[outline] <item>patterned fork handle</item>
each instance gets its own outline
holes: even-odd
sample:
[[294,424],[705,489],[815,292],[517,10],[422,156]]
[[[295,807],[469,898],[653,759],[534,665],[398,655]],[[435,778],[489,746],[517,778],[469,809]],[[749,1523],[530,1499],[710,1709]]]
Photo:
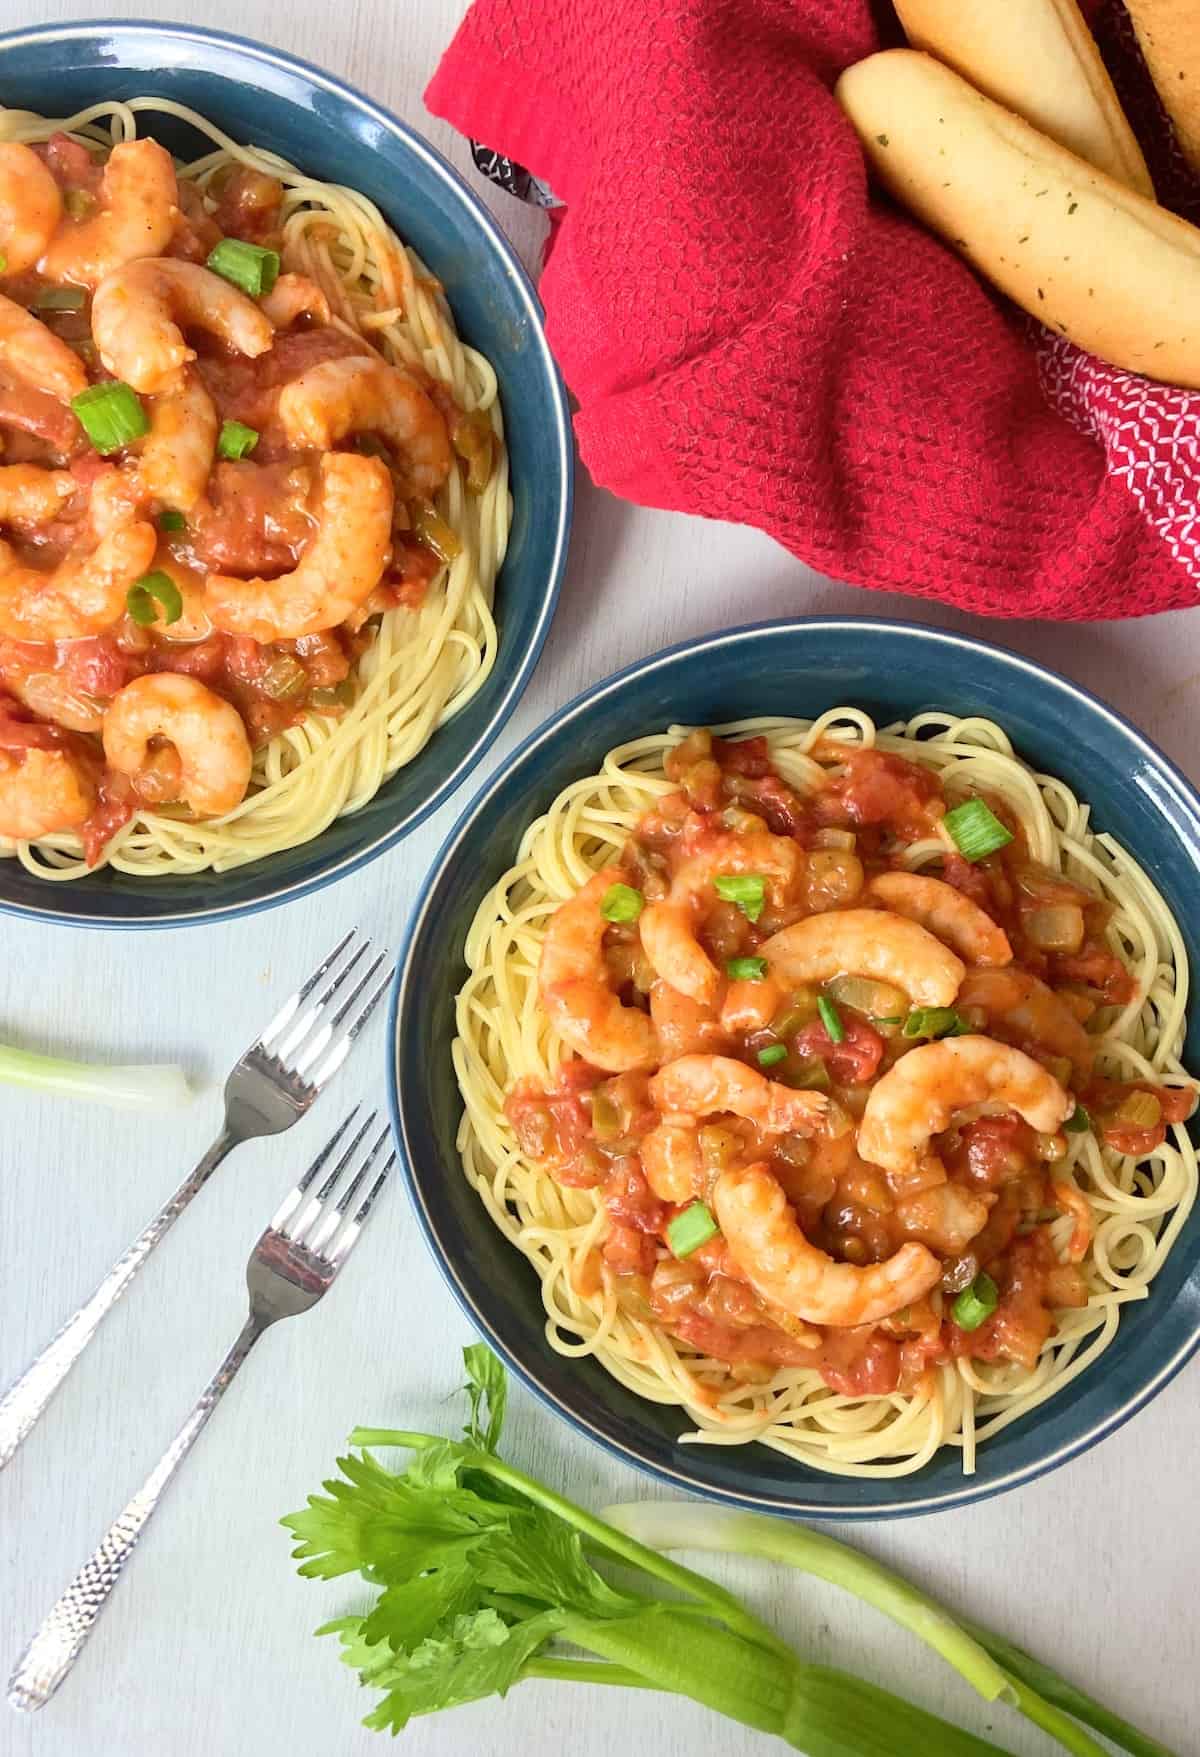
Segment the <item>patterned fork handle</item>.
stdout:
[[142,1486],[108,1530],[100,1544],[63,1593],[25,1649],[9,1681],[8,1699],[11,1707],[32,1712],[46,1704],[69,1673],[164,1492],[252,1348],[271,1320],[263,1315],[251,1313],[238,1338],[169,1447]]
[[0,1471],[4,1468],[21,1445],[111,1309],[115,1305],[159,1242],[238,1141],[224,1129],[187,1179],[112,1267],[90,1298],[71,1317],[20,1378],[13,1383],[0,1401]]

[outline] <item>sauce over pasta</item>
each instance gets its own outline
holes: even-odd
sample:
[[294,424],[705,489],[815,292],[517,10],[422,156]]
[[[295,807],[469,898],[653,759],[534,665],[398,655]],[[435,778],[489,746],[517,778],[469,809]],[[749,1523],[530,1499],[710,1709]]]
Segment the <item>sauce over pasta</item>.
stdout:
[[1113,905],[1096,886],[1037,859],[1018,814],[1000,793],[945,788],[935,768],[888,750],[817,741],[805,753],[822,786],[801,790],[781,775],[764,736],[721,738],[697,731],[665,750],[662,787],[594,874],[543,920],[536,1003],[565,1050],[554,1075],[512,1080],[503,1108],[521,1157],[566,1192],[591,1192],[602,1217],[571,1271],[577,1296],[607,1299],[642,1332],[657,1328],[750,1391],[803,1371],[843,1398],[929,1398],[940,1367],[1032,1373],[1057,1328],[1093,1294],[1087,1268],[1098,1216],[1066,1161],[1083,1131],[1106,1153],[1144,1160],[1195,1107],[1195,1084],[1113,1078],[1097,1071],[1098,1033],[1137,1002],[1137,980],[1109,936]]
[[[449,384],[382,344],[404,313],[386,309],[411,267],[383,225],[367,234],[371,252],[392,260],[385,284],[363,290],[362,215],[310,225],[284,179],[246,153],[218,152],[193,180],[149,137],[104,144],[63,129],[0,147],[0,838],[19,844],[73,838],[91,867],[132,820],[161,812],[198,821],[230,814],[276,777],[258,758],[318,714],[331,732],[360,702],[359,663],[390,611],[418,612],[464,551],[467,522],[449,512],[492,483],[502,448],[489,411],[465,407]],[[330,216],[347,207],[346,192],[330,190]],[[276,821],[267,847],[290,839]],[[293,839],[314,832],[298,818]]]

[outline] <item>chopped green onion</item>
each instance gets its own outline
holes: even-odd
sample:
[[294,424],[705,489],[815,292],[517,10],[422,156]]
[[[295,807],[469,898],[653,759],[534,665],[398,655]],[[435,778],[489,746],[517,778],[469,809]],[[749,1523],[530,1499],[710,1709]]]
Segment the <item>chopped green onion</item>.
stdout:
[[953,1007],[929,1007],[912,1010],[904,1021],[902,1029],[902,1036],[910,1039],[923,1038],[938,1038],[968,1034],[970,1030],[968,1023]]
[[83,426],[93,447],[104,456],[144,436],[150,429],[149,419],[137,394],[127,383],[112,381],[90,387],[71,399],[71,407]]
[[902,1025],[904,1022],[904,1015],[873,1015],[873,1022],[877,1025]]
[[240,422],[233,420],[224,420],[218,438],[217,447],[218,453],[222,458],[230,460],[239,460],[251,452],[257,444],[259,437],[258,431]]
[[1077,1100],[1075,1109],[1062,1125],[1064,1130],[1069,1133],[1079,1133],[1086,1132],[1091,1129],[1092,1125],[1090,1114],[1082,1102]]
[[7,252],[0,251],[0,274],[6,273],[8,266]]
[[980,1272],[969,1286],[958,1295],[952,1306],[952,1314],[955,1324],[961,1329],[969,1332],[978,1329],[995,1311],[999,1302],[999,1292],[995,1281],[985,1272]]
[[183,513],[175,509],[164,509],[158,516],[157,524],[160,532],[165,533],[179,532],[186,529],[186,520]]
[[982,799],[972,798],[949,811],[942,821],[962,856],[970,862],[977,862],[1013,841],[1013,837]]
[[818,998],[817,1004],[819,1016],[832,1043],[839,1044],[845,1041],[846,1033],[841,1017],[835,1004],[823,995]]
[[761,874],[719,874],[714,879],[714,886],[718,895],[722,900],[734,903],[751,922],[756,922],[761,916],[765,903],[766,880]]
[[85,306],[86,294],[84,288],[69,286],[50,286],[39,289],[30,302],[30,309],[37,311],[81,311]]
[[726,964],[726,972],[732,981],[761,981],[766,977],[768,967],[766,959],[758,956],[746,956],[729,959]]
[[711,1239],[719,1230],[716,1221],[708,1207],[702,1201],[694,1201],[670,1222],[667,1228],[667,1241],[676,1258],[685,1258]]
[[182,597],[176,583],[164,571],[156,570],[144,575],[129,588],[126,597],[126,609],[131,618],[141,626],[149,626],[159,619],[159,605],[162,610],[161,620],[168,625],[178,621],[183,611]]
[[94,196],[84,189],[74,188],[67,191],[63,198],[64,209],[72,219],[79,220],[88,215],[95,204]]
[[616,883],[609,887],[602,898],[600,906],[602,917],[613,924],[629,924],[637,921],[645,905],[644,895],[635,888],[623,883]]
[[280,270],[280,258],[278,252],[233,238],[222,238],[207,257],[207,267],[252,297],[259,297],[270,292],[274,286]]
[[775,1065],[786,1058],[788,1051],[786,1046],[781,1043],[776,1043],[765,1046],[757,1052],[757,1059],[760,1066],[767,1067]]

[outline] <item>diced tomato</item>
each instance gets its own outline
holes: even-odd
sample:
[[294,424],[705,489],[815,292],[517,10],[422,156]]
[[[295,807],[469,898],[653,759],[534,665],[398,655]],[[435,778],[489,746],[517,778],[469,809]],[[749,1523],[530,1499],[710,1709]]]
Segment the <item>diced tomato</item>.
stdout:
[[23,707],[5,695],[0,695],[0,750],[13,751],[56,748],[65,741],[59,728],[33,719]]
[[932,771],[893,754],[872,749],[846,751],[842,758],[845,772],[817,797],[816,808],[819,822],[831,825],[885,825],[907,841],[926,834],[944,813],[945,805],[938,778]]
[[348,677],[351,662],[335,631],[326,631],[300,637],[293,643],[296,656],[301,659],[308,674],[309,687],[330,687]]
[[116,467],[106,461],[102,455],[89,447],[86,451],[81,451],[69,464],[70,473],[83,487],[92,488],[101,477],[113,472]]
[[41,157],[62,189],[80,189],[93,193],[99,186],[103,173],[103,167],[81,143],[73,140],[65,133],[57,131],[47,141],[33,147],[34,152]]
[[772,772],[769,747],[764,735],[736,741],[713,739],[713,756],[727,773],[740,775],[752,778],[764,778]]
[[224,461],[218,464],[210,480],[208,496],[191,517],[188,535],[197,562],[213,570],[252,575],[275,575],[293,568],[297,554],[312,535],[313,527],[307,508],[312,485],[311,472],[304,467],[283,463],[261,464],[245,461]]
[[811,1022],[793,1039],[797,1055],[823,1058],[833,1081],[848,1085],[866,1083],[875,1077],[883,1054],[884,1038],[862,1018],[845,1009],[840,1015],[845,1035],[843,1043],[834,1043],[823,1022],[818,1019]]
[[122,651],[111,635],[100,635],[65,643],[62,648],[62,670],[72,686],[83,693],[103,700],[112,697],[143,669],[137,660]]
[[614,1221],[646,1233],[659,1235],[667,1223],[671,1210],[652,1193],[636,1156],[617,1160],[603,1187],[603,1201]]
[[242,682],[251,683],[258,681],[270,667],[272,654],[253,638],[243,635],[233,635],[227,637],[224,665],[230,676]]
[[227,638],[223,633],[215,632],[201,641],[184,643],[164,642],[156,646],[152,655],[152,667],[158,671],[168,671],[197,678],[206,682],[216,681],[223,673]]
[[984,863],[971,863],[958,853],[945,855],[941,876],[943,881],[970,898],[986,911],[993,914],[994,906],[989,875]]
[[415,609],[423,605],[430,583],[442,565],[429,549],[412,539],[400,536],[393,543],[393,559],[384,577],[384,584],[393,594],[393,602],[403,607]]
[[[1168,1125],[1187,1121],[1195,1112],[1197,1100],[1194,1089],[1166,1087],[1147,1082],[1116,1082],[1096,1080],[1085,1093],[1085,1104],[1094,1117],[1097,1130],[1104,1143],[1119,1152],[1137,1158],[1152,1152],[1165,1140]],[[1159,1101],[1161,1116],[1157,1124],[1146,1127],[1120,1121],[1115,1114],[1124,1100],[1136,1092],[1147,1093]]]
[[810,1353],[808,1363],[815,1367],[832,1390],[848,1397],[891,1394],[899,1382],[901,1359],[900,1345],[870,1325],[846,1329],[830,1328],[824,1332],[819,1351]]
[[804,1366],[814,1364],[814,1351],[772,1325],[764,1324],[742,1327],[722,1322],[695,1310],[682,1310],[663,1320],[666,1327],[681,1340],[714,1359],[728,1363],[757,1362],[766,1365]]
[[213,219],[218,228],[226,234],[248,242],[263,244],[277,231],[284,190],[279,180],[246,166],[236,166],[221,186]]
[[959,1133],[959,1144],[946,1150],[944,1157],[949,1168],[969,1184],[985,1190],[997,1189],[1002,1184],[1025,1173],[1036,1161],[1034,1131],[1020,1117],[985,1116],[965,1125]]
[[1044,1228],[1013,1242],[1004,1261],[989,1270],[1000,1286],[1001,1297],[995,1312],[973,1331],[966,1331],[951,1323],[947,1327],[947,1343],[951,1354],[985,1361],[1008,1360],[1031,1370],[1036,1364],[1041,1348],[1053,1329],[1053,1317],[1046,1304],[1048,1280],[1060,1266]]
[[0,373],[0,425],[11,426],[42,440],[58,454],[65,455],[72,451],[81,438],[81,429],[73,412],[55,397],[16,378]]
[[656,1259],[656,1245],[653,1235],[630,1226],[614,1223],[602,1247],[602,1256],[615,1273],[648,1275],[652,1272]]
[[87,865],[94,866],[100,858],[109,840],[133,816],[137,806],[136,796],[127,776],[106,769],[100,780],[96,803],[90,816],[81,827],[80,833]]
[[534,1081],[519,1080],[506,1102],[505,1110],[524,1152],[534,1159],[567,1159],[575,1155],[591,1135],[591,1110],[585,1094],[606,1076],[582,1060],[571,1060],[560,1069],[557,1086],[547,1092]]
[[771,773],[759,778],[731,774],[725,780],[724,789],[732,802],[761,816],[773,834],[793,837],[806,844],[815,826],[814,810],[778,776]]
[[1053,954],[1049,961],[1052,980],[1080,982],[1101,991],[1109,1004],[1124,1005],[1137,993],[1135,981],[1119,957],[1106,946],[1087,942],[1078,954]]

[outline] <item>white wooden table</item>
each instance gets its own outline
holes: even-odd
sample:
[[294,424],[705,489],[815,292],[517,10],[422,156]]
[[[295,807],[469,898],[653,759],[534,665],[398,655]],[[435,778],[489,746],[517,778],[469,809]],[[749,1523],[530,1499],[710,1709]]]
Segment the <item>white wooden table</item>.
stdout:
[[[319,1313],[272,1333],[238,1382],[157,1518],[72,1679],[42,1716],[26,1722],[0,1706],[0,1753],[13,1757],[318,1757],[383,1751],[356,1723],[371,1704],[312,1628],[358,1601],[353,1584],[320,1587],[296,1579],[277,1519],[318,1486],[355,1422],[416,1427],[458,1423],[458,1407],[445,1405],[469,1333],[394,1188],[346,1278]],[[205,1085],[198,1103],[150,1140],[92,1108],[0,1095],[0,1385],[16,1373],[206,1146],[219,1121],[219,1088],[229,1061],[337,933],[356,921],[394,940],[464,793],[389,856],[315,898],[215,929],[146,934],[85,933],[0,919],[3,1038],[113,1059],[180,1059]],[[1200,1363],[1194,1362],[1138,1420],[1089,1455],[1010,1497],[939,1517],[857,1529],[857,1541],[1060,1666],[1182,1753],[1200,1752],[1199,1526],[1195,1490],[1200,1438]],[[165,1444],[242,1321],[244,1254],[268,1212],[353,1097],[384,1105],[384,1032],[377,1025],[314,1116],[288,1136],[240,1150],[160,1252],[0,1484],[0,1666],[3,1670]],[[1199,779],[1200,612],[1088,627],[985,623],[819,580],[758,533],[635,509],[595,490],[581,474],[570,569],[557,622],[533,684],[485,767],[584,685],[671,640],[784,611],[890,612],[975,630],[1058,667],[1118,705]],[[272,40],[347,77],[420,128],[475,181],[464,143],[425,114],[419,95],[463,11],[463,0],[192,0],[171,14]],[[766,1753],[769,1741],[672,1700],[534,1683],[511,1696],[410,1727],[403,1749],[433,1757],[465,1752],[605,1757],[630,1741],[661,1756]],[[1023,1754],[1051,1746],[1004,1711],[993,1715],[917,1644],[833,1593],[755,1566],[721,1571],[816,1659],[857,1669]],[[507,1443],[513,1457],[590,1505],[657,1492],[517,1394]],[[486,186],[482,191],[531,263],[537,254],[541,219]],[[39,19],[151,11],[114,0],[42,0]],[[27,23],[28,7],[0,0],[0,27]]]

